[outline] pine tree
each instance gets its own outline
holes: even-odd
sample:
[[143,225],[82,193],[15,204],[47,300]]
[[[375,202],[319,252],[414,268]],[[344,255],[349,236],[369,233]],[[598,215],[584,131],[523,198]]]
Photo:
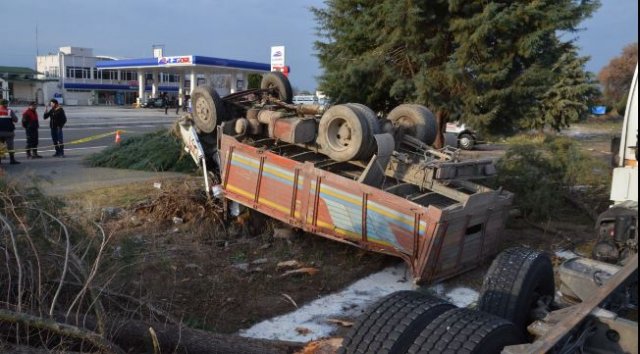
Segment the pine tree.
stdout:
[[[549,125],[555,128],[563,127],[582,114],[575,107],[583,107],[587,99],[577,94],[566,97],[557,96],[574,91],[568,86],[574,81],[561,75],[584,78],[583,84],[590,86],[580,65],[585,59],[569,53],[576,50],[570,40],[562,42],[561,37],[576,30],[578,24],[598,7],[599,3],[593,0],[528,1],[432,0],[383,0],[379,1],[327,0],[326,7],[313,9],[317,20],[320,39],[315,44],[324,73],[320,77],[320,87],[337,102],[358,101],[380,111],[387,111],[400,103],[411,102],[424,104],[434,112],[442,129],[446,120],[461,120],[487,132],[512,132],[518,129]],[[575,113],[560,112],[560,107],[573,108]],[[581,85],[576,91],[590,91]],[[563,69],[568,64],[574,65],[573,69]],[[546,117],[540,120],[542,111]]]

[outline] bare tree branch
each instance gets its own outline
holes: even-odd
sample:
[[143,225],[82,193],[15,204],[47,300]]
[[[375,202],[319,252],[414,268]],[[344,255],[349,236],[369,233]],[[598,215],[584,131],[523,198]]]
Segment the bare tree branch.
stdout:
[[104,351],[112,353],[125,353],[121,348],[106,340],[100,335],[96,333],[70,325],[57,322],[53,320],[34,316],[29,314],[0,309],[0,321],[9,323],[22,324],[34,328],[47,330],[60,335],[83,340]]

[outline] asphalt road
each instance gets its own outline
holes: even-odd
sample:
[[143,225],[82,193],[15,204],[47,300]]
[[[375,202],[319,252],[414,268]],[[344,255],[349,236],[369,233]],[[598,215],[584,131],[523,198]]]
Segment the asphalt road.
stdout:
[[[38,153],[44,158],[35,160],[26,158],[24,151],[26,140],[24,130],[17,124],[15,141],[16,159],[20,161],[21,165],[8,165],[8,155],[2,159],[0,167],[6,177],[15,179],[22,183],[30,183],[27,181],[38,181],[45,191],[51,194],[63,194],[69,192],[152,179],[172,178],[181,175],[173,173],[163,173],[87,167],[83,162],[87,156],[115,144],[115,131],[120,130],[122,140],[138,135],[170,127],[178,117],[172,109],[166,116],[163,109],[137,109],[125,107],[80,107],[66,106],[64,108],[68,119],[64,129],[65,158],[55,158],[47,120],[42,119],[44,108],[39,106],[37,110],[40,118],[39,141]],[[113,133],[109,136],[93,139],[85,139],[108,133]],[[26,107],[9,107],[21,113]]]

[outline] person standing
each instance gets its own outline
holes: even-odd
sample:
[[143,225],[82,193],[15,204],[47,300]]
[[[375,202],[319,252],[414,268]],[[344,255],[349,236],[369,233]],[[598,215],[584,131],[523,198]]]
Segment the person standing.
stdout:
[[180,111],[181,106],[180,103],[180,99],[181,97],[184,105],[184,96],[180,94],[176,102],[176,115],[178,115]]
[[51,135],[56,153],[52,156],[57,157],[64,157],[63,132],[63,128],[67,120],[65,112],[56,99],[50,99],[50,109],[46,109],[43,118],[46,119],[51,118],[50,121]]
[[20,164],[20,162],[15,159],[14,145],[15,129],[15,123],[17,123],[18,119],[14,111],[8,108],[8,101],[5,99],[0,99],[0,142],[5,143],[7,148],[9,152],[10,160],[10,164]]
[[25,129],[26,137],[26,152],[27,158],[41,158],[42,156],[38,155],[37,150],[38,143],[39,139],[38,132],[39,126],[37,110],[37,106],[36,102],[30,102],[28,108],[23,112],[22,117],[22,125]]
[[189,111],[190,99],[191,99],[190,95],[185,95],[185,98],[182,110],[184,111],[182,112],[187,112]]
[[168,111],[169,105],[169,97],[167,93],[168,92],[163,92],[161,96],[163,106],[164,106],[165,110],[165,114],[166,116]]

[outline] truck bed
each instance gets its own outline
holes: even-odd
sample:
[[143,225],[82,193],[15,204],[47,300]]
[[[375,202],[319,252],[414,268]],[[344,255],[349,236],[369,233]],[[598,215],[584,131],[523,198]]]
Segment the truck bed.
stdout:
[[[444,163],[443,170],[408,165],[400,161],[393,161],[387,170],[383,184],[378,188],[357,181],[365,167],[351,162],[337,163],[314,151],[295,145],[279,145],[273,141],[241,141],[222,133],[219,139],[220,165],[223,187],[226,197],[293,226],[321,236],[372,251],[400,257],[410,266],[416,284],[425,284],[454,276],[477,266],[498,252],[512,194],[505,191],[489,189],[469,181],[452,179],[442,183],[431,177],[453,173]],[[400,170],[404,171],[400,176],[396,173]]]

